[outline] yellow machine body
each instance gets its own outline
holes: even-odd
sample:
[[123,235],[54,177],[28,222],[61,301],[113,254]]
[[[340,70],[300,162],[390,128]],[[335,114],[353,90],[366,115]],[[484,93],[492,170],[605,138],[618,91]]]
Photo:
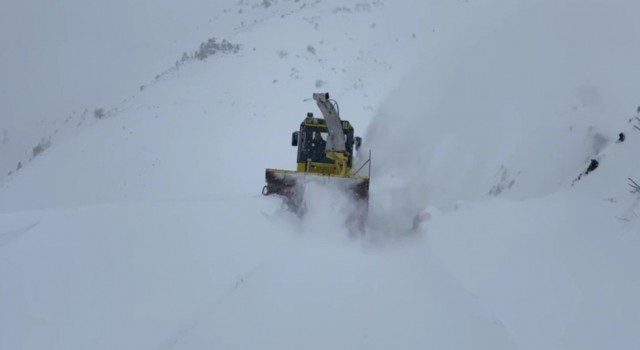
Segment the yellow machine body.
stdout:
[[[284,198],[290,209],[300,214],[304,214],[304,190],[307,184],[311,182],[319,183],[333,186],[348,194],[353,200],[355,204],[355,212],[349,214],[350,220],[355,221],[357,226],[362,228],[368,212],[369,184],[369,175],[360,175],[353,171],[354,150],[359,148],[361,141],[360,137],[354,137],[354,130],[349,121],[339,119],[336,111],[329,106],[331,114],[334,110],[339,124],[333,124],[333,133],[331,126],[327,122],[327,114],[324,109],[325,119],[313,117],[311,113],[301,122],[299,130],[292,134],[291,145],[297,147],[297,163],[296,170],[266,169],[265,176],[266,184],[263,189],[263,195],[275,194]],[[335,125],[340,125],[340,129],[336,138]],[[369,160],[363,164],[370,164]]]

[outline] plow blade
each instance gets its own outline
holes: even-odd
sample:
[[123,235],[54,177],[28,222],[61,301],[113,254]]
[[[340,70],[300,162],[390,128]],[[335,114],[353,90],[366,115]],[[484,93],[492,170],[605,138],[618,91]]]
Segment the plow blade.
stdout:
[[300,215],[304,215],[305,208],[304,203],[305,198],[304,193],[307,185],[313,183],[329,186],[337,189],[341,192],[349,196],[355,205],[355,209],[353,213],[348,213],[348,224],[351,226],[355,224],[359,229],[364,229],[365,224],[368,211],[369,187],[369,177],[363,176],[349,176],[327,175],[313,173],[276,169],[266,169],[265,176],[266,184],[263,188],[262,195],[277,195],[282,198],[290,210]]

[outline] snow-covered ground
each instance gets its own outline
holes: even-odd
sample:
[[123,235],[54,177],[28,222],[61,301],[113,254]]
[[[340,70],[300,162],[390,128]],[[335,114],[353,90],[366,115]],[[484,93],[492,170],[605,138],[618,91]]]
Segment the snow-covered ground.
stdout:
[[[24,2],[5,1],[0,12],[0,37],[9,49],[0,51],[1,86],[0,201],[0,349],[397,349],[632,349],[640,347],[640,204],[640,193],[630,193],[629,178],[640,180],[640,120],[636,118],[640,23],[633,18],[640,8],[634,1],[442,1],[322,0],[205,1],[75,2],[67,0],[35,8]],[[260,196],[266,167],[293,168],[295,155],[289,138],[307,111],[318,113],[310,94],[328,90],[373,155],[369,227],[365,237],[352,238],[341,225],[343,196],[315,188],[305,219],[284,211],[278,198]],[[180,58],[213,37],[238,45],[238,49],[212,55],[205,60]],[[416,232],[410,231],[415,215],[427,218]],[[593,158],[600,167],[580,177]]]

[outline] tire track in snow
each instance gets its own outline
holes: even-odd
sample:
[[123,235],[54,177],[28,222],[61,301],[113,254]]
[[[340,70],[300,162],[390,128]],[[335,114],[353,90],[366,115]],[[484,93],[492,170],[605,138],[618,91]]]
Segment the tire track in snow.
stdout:
[[173,335],[165,339],[157,349],[162,350],[174,349],[184,337],[198,326],[204,320],[208,317],[222,304],[250,282],[252,277],[259,273],[261,271],[272,261],[276,259],[280,255],[274,253],[272,256],[266,259],[252,269],[238,275],[233,283],[227,286],[225,290],[214,300],[209,303],[198,313],[189,320],[184,323],[184,325],[176,330]]
[[38,226],[39,222],[36,222],[17,229],[13,229],[5,232],[0,232],[0,247],[6,246],[27,232]]

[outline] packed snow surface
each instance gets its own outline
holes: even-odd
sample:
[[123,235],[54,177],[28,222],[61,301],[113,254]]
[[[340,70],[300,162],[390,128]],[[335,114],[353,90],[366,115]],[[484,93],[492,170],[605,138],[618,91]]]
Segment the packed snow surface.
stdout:
[[[7,49],[0,52],[0,121],[0,349],[634,349],[640,347],[640,189],[634,193],[633,181],[640,182],[640,120],[635,83],[640,80],[640,23],[636,19],[640,4],[634,1],[385,1],[381,0],[145,1],[60,1],[40,6],[9,0],[0,6],[0,38]],[[301,218],[287,211],[278,198],[261,196],[265,168],[294,169],[296,152],[289,140],[307,111],[320,115],[311,95],[327,91],[339,102],[341,116],[351,122],[365,141],[357,157],[359,165],[372,153],[370,208],[366,233],[353,236],[343,225],[352,204],[339,190],[317,186],[306,188],[307,215]],[[593,159],[600,165],[586,174]]]

